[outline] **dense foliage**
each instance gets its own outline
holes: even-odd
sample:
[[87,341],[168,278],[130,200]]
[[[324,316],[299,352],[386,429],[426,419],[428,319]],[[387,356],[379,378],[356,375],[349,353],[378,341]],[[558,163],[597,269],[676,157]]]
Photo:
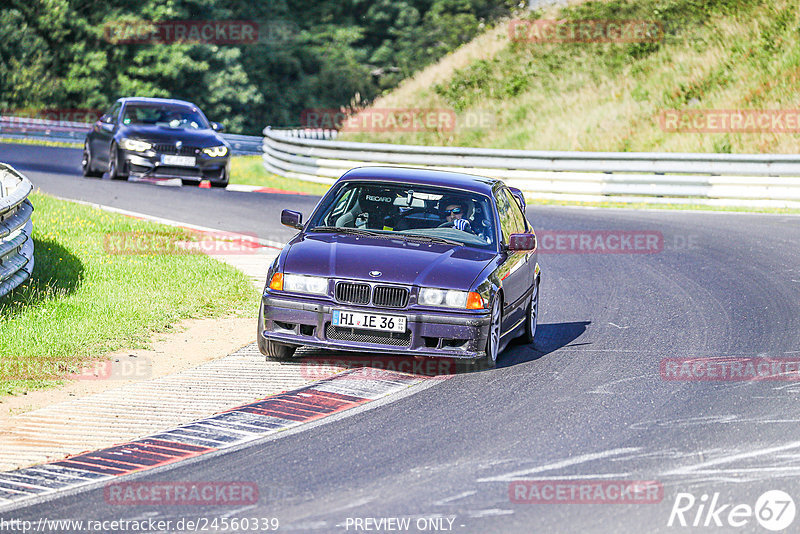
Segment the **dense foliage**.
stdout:
[[[105,109],[116,97],[129,95],[186,98],[203,107],[210,119],[222,122],[232,132],[258,133],[264,125],[298,125],[303,109],[336,107],[350,104],[356,95],[365,103],[401,80],[475,36],[485,24],[507,14],[513,5],[507,0],[271,0],[262,3],[239,0],[143,0],[137,3],[121,0],[4,0],[0,13],[0,110],[39,109]],[[219,44],[195,43],[147,44],[123,44],[108,38],[108,27],[117,23],[173,21],[256,21],[260,30],[258,43]]]

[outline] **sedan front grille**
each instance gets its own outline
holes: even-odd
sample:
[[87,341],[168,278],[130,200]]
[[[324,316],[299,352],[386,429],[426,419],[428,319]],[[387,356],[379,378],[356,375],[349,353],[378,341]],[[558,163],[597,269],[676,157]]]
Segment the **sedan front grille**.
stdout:
[[327,323],[326,332],[327,339],[349,341],[363,343],[369,343],[407,347],[411,345],[411,333],[407,331],[402,333],[374,331],[359,329],[346,328],[333,326],[331,323]]
[[173,144],[156,144],[154,147],[156,151],[160,154],[171,155],[175,155],[194,156],[198,153],[200,149],[196,147],[188,146],[183,146],[178,148]]
[[403,308],[407,305],[409,296],[409,290],[403,287],[387,286],[377,286],[374,288],[373,299],[373,305],[381,307],[388,307]]
[[355,304],[368,304],[370,300],[370,286],[367,284],[361,284],[345,282],[341,282],[336,285],[336,289],[335,293],[337,301]]

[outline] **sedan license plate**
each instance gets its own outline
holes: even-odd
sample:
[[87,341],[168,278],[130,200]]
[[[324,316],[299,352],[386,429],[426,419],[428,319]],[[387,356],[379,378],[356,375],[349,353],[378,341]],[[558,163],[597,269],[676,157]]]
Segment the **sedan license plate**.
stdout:
[[332,324],[335,326],[367,329],[391,332],[405,332],[406,328],[406,317],[398,316],[390,316],[340,310],[333,310],[332,315]]
[[162,155],[161,159],[162,163],[166,165],[187,166],[192,167],[196,165],[196,158],[188,156]]

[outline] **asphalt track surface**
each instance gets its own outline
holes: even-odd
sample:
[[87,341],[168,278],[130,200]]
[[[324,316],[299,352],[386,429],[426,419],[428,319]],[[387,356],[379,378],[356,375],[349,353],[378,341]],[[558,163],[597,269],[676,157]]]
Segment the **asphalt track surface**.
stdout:
[[[408,532],[420,532],[417,519],[452,518],[452,532],[768,532],[751,515],[740,528],[726,524],[732,505],[753,505],[766,490],[784,490],[800,505],[800,384],[796,381],[667,381],[659,373],[661,359],[688,357],[800,357],[800,218],[788,216],[577,209],[533,206],[527,212],[537,231],[612,231],[661,232],[664,250],[643,254],[541,253],[542,279],[541,319],[534,346],[513,344],[500,356],[498,369],[457,375],[404,397],[233,451],[141,475],[136,481],[247,481],[259,485],[259,503],[245,506],[123,506],[106,503],[102,487],[0,514],[2,519],[81,519],[85,520],[278,517],[281,532],[390,532],[394,530],[355,528],[355,518],[412,518]],[[77,173],[75,151],[0,145],[0,158],[22,169],[45,192],[225,229],[256,232],[263,237],[286,236],[278,226],[278,208],[292,207],[309,214],[314,198],[165,187],[82,179]],[[533,504],[510,502],[509,485],[511,480],[654,480],[664,485],[660,503],[610,504]],[[691,493],[698,502],[684,514],[689,527],[667,526],[677,493]],[[710,502],[717,492],[723,528],[705,527],[707,504],[696,528],[692,526],[704,493]],[[800,516],[788,529],[800,531]]]

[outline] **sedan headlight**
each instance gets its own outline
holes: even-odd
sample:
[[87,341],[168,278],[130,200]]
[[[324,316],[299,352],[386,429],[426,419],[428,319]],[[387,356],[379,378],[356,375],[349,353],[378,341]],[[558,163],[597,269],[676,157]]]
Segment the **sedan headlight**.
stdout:
[[222,146],[218,146],[206,148],[203,149],[203,153],[211,157],[221,157],[225,156],[228,152],[228,148],[223,145]]
[[302,275],[284,274],[283,279],[283,290],[286,291],[322,295],[328,294],[328,279],[323,277],[306,276]]
[[151,149],[153,145],[150,143],[145,141],[133,139],[124,138],[120,140],[119,145],[122,149],[127,150],[138,152],[144,152]]
[[485,309],[485,304],[483,299],[478,293],[454,290],[450,290],[431,288],[420,288],[418,299],[418,304],[429,306],[468,309]]

